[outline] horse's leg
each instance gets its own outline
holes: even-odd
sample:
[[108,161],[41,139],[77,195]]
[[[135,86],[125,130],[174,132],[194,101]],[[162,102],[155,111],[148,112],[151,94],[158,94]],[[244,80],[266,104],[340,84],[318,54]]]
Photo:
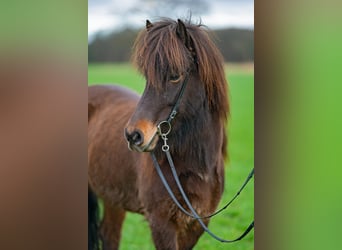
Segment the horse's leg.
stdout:
[[157,216],[152,216],[154,217],[149,218],[149,222],[152,233],[152,237],[154,242],[154,244],[157,250],[178,250],[177,243],[177,236],[175,226],[172,222],[168,221],[164,216],[164,218],[160,216],[156,217]]
[[[197,221],[193,221],[190,225],[187,225],[187,229],[185,230],[180,230],[180,232],[178,235],[177,240],[179,248],[177,249],[182,250],[189,250],[193,248],[204,231],[203,229]],[[207,222],[203,222],[207,225],[209,223]]]
[[125,216],[125,210],[122,209],[115,206],[111,206],[105,203],[104,208],[104,217],[101,226],[101,233],[103,244],[103,250],[117,250],[119,247],[119,243],[121,235],[121,230],[122,226]]

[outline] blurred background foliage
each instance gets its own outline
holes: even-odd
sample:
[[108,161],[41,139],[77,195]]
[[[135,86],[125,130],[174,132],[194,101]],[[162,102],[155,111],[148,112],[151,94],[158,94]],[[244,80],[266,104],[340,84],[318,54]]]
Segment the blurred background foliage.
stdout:
[[[99,34],[95,36],[89,44],[88,49],[88,57],[89,63],[96,62],[124,62],[130,60],[131,53],[131,49],[138,32],[138,30],[127,28],[127,29],[109,34],[103,35]],[[248,29],[226,28],[226,29],[213,30],[213,38],[224,57],[225,61],[234,62],[241,62],[254,61],[254,31]]]
[[209,30],[215,42],[223,55],[226,62],[254,62],[254,2],[251,0],[236,1],[232,0],[176,0],[172,1],[164,0],[127,0],[124,2],[116,0],[100,0],[102,1],[89,0],[88,21],[88,59],[89,63],[100,62],[126,62],[130,60],[131,54],[131,48],[139,30],[143,29],[146,18],[153,22],[163,17],[175,19],[179,18],[189,20],[196,24],[201,23]]

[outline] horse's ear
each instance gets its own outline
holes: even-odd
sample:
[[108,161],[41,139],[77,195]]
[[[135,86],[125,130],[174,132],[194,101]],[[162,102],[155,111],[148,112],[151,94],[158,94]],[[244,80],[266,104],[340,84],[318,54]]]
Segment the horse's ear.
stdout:
[[194,49],[193,48],[191,37],[189,35],[186,29],[186,27],[184,23],[179,19],[178,18],[178,23],[176,28],[176,32],[177,36],[181,39],[185,46],[186,46],[192,53]]
[[148,32],[150,29],[151,27],[152,29],[153,25],[149,20],[146,20],[146,28]]

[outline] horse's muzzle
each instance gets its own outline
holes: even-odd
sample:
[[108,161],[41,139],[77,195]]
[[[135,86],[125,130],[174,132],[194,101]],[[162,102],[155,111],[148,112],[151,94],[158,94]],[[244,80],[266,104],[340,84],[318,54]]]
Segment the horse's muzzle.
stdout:
[[153,131],[153,134],[150,130],[149,133],[143,132],[142,130],[128,126],[128,127],[125,128],[124,134],[128,144],[128,148],[132,151],[143,152],[148,152],[153,151],[157,143],[158,139],[157,130]]

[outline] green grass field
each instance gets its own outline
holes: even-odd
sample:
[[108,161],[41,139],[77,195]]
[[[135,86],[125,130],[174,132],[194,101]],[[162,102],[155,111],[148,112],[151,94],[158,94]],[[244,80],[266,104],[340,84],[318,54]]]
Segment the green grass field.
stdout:
[[[226,203],[238,190],[254,165],[254,75],[253,70],[236,67],[230,67],[226,65],[226,74],[229,85],[229,92],[231,104],[231,116],[228,123],[229,149],[230,160],[226,164],[225,179],[226,177],[225,191],[221,201],[220,207]],[[226,239],[233,239],[240,235],[254,218],[254,180],[252,180],[234,203],[222,213],[211,219],[209,226],[210,229],[219,236]],[[137,73],[129,64],[92,64],[88,66],[88,85],[101,84],[109,84],[114,83],[123,85],[136,91],[142,93],[144,86],[144,78]],[[128,213],[124,224],[120,249],[123,250],[147,250],[154,249],[148,225],[142,216],[135,214]],[[252,230],[247,237],[238,242],[232,243],[222,243],[218,242],[206,234],[203,235],[194,249],[197,250],[214,250],[221,249],[250,250],[254,249],[254,231]]]

